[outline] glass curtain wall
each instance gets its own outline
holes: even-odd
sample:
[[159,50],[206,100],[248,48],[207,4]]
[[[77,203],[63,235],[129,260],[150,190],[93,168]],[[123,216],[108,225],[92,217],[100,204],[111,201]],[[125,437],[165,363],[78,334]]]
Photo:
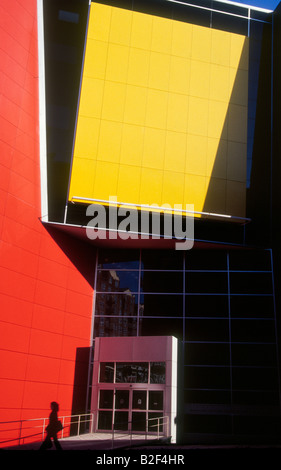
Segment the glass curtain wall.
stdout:
[[270,250],[193,250],[185,252],[153,250],[100,251],[98,255],[93,337],[102,336],[174,335],[180,340],[181,369],[178,374],[182,378],[182,404],[185,416],[182,426],[184,434],[255,434],[264,432],[265,427],[269,422],[271,429],[278,426],[276,411],[279,405],[279,385],[277,355],[272,263]]

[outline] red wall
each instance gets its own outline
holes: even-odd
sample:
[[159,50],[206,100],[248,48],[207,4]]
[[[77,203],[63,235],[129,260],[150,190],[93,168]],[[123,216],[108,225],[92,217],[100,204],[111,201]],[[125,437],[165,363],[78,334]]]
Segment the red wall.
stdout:
[[[39,147],[38,104],[37,15],[36,0],[0,0],[0,391],[0,422],[36,417],[48,416],[50,401],[58,401],[60,405],[60,415],[71,413],[76,352],[77,348],[89,346],[93,289],[91,280],[94,267],[85,246],[73,240],[45,229],[39,220],[40,214]],[[4,433],[0,431],[0,442],[4,437]]]

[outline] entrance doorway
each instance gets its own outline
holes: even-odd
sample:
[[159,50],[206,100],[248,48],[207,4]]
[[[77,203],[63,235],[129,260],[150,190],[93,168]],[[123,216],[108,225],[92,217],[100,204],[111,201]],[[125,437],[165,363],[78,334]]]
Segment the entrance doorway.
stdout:
[[128,432],[148,432],[152,433],[163,432],[163,423],[164,409],[164,390],[134,389],[132,385],[128,388],[118,387],[110,389],[99,389],[99,396],[98,419],[98,431],[109,431],[116,430]]

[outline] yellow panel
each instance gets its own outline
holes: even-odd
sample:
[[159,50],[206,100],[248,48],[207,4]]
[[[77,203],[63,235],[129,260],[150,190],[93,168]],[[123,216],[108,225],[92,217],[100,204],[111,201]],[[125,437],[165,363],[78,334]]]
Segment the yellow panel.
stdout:
[[126,94],[124,116],[124,122],[131,124],[139,125],[143,126],[145,124],[146,114],[147,88],[128,85],[126,90]]
[[136,12],[134,12],[132,20],[131,41],[131,47],[139,48],[145,50],[150,51],[151,47],[152,28],[153,20],[152,16]]
[[[76,140],[75,144],[74,157],[87,158],[87,159],[91,158],[95,160],[97,151],[99,135],[100,123],[99,119],[90,118],[82,116],[80,116],[78,122],[76,133]],[[77,177],[74,171],[73,175],[76,177],[71,179],[76,179]],[[83,182],[80,183],[83,185]]]
[[231,92],[231,86],[230,82],[229,69],[228,67],[215,64],[211,64],[210,71],[210,95],[209,93],[210,100],[223,101],[228,104]]
[[146,125],[150,127],[165,128],[166,126],[167,114],[168,94],[163,91],[151,89],[148,89],[147,99],[146,116],[146,122],[145,120]]
[[185,170],[187,173],[205,176],[206,175],[207,159],[207,137],[200,136],[194,135],[188,135],[187,138],[186,162],[186,166]]
[[193,60],[201,60],[206,62],[210,62],[211,57],[212,35],[212,29],[202,27],[193,25],[192,38],[192,47],[191,56]]
[[143,204],[194,204],[197,211],[202,212],[207,207],[211,212],[230,211],[243,217],[245,209],[248,84],[248,39],[239,35],[92,2],[91,9],[75,141],[69,198],[75,196],[108,200],[111,195],[122,201]]
[[217,30],[212,30],[212,36],[211,59],[212,64],[222,65],[228,67],[229,67],[230,63],[230,55],[229,53],[231,45],[231,36],[228,32]]
[[188,124],[188,132],[192,134],[204,136],[208,135],[208,116],[209,102],[207,99],[203,99],[198,97],[191,97],[190,95],[189,101]]
[[123,121],[124,113],[124,108],[126,93],[126,85],[121,83],[117,83],[106,81],[104,87],[103,101],[102,114],[102,119],[114,120],[119,121]]
[[83,89],[81,95],[79,113],[82,116],[84,116],[100,118],[102,108],[103,100],[104,80],[95,79],[93,78],[89,78],[85,76],[83,83]]
[[183,95],[174,93],[170,93],[168,98],[167,121],[167,129],[174,131],[182,132],[186,133],[188,126],[188,114],[189,98],[187,95]]
[[184,183],[185,177],[184,173],[181,173],[169,171],[165,171],[163,175],[162,201],[169,201],[173,200],[173,204],[181,204],[183,199],[184,189]]
[[[115,196],[117,193],[119,165],[114,163],[97,161],[96,164],[96,170],[94,187],[94,191],[93,193],[97,199],[103,199],[108,200],[110,196]],[[93,176],[91,174],[91,179]]]
[[128,76],[127,80],[128,84],[146,87],[148,83],[149,70],[150,60],[150,54],[148,51],[135,48],[131,48],[130,53],[128,67]]
[[98,153],[97,157],[99,160],[113,162],[119,162],[120,154],[121,143],[122,131],[122,123],[117,122],[105,121],[105,120],[101,122],[99,140]]
[[130,43],[131,31],[131,27],[132,17],[133,13],[131,11],[117,8],[111,8],[112,12],[109,39],[110,42],[118,44],[127,45]]
[[182,57],[171,56],[170,75],[170,86],[169,88],[171,92],[189,94],[190,72],[190,60]]
[[139,126],[135,125],[127,125],[123,127],[122,140],[121,144],[120,159],[120,165],[130,163],[130,165],[134,165],[141,166],[142,164],[142,160],[144,140],[144,127]]
[[[91,5],[90,13],[90,17],[89,21],[90,27],[88,30],[88,39],[97,39],[108,42],[111,22],[112,9],[107,7],[108,6],[96,3]],[[101,20],[102,17],[102,22]]]
[[150,67],[148,85],[150,88],[154,88],[162,90],[169,90],[170,66],[170,55],[156,52],[151,52],[150,59]]
[[139,197],[141,174],[141,167],[133,167],[129,165],[122,165],[119,169],[118,181],[117,192],[117,200],[121,202],[125,202],[137,204],[139,201]]
[[186,135],[183,133],[174,132],[168,131],[166,135],[165,150],[165,156],[164,169],[167,170],[175,171],[183,173],[185,172],[186,152]]
[[144,141],[143,151],[142,166],[152,168],[158,169],[162,169],[164,167],[165,147],[165,131],[160,129],[150,128],[145,128]]
[[107,61],[106,76],[106,80],[127,83],[127,76],[129,53],[129,48],[125,46],[117,44],[109,44],[108,49]]
[[140,200],[142,204],[155,204],[162,205],[162,197],[163,175],[163,171],[149,168],[145,168],[143,167],[141,172],[140,191]]
[[172,34],[172,22],[168,19],[155,16],[153,18],[152,30],[151,45],[151,50],[153,51],[171,54]]
[[191,96],[199,97],[208,99],[210,91],[210,64],[201,61],[197,61],[193,60],[191,63],[190,72],[190,85],[189,92]]
[[192,25],[187,23],[181,22],[173,22],[172,39],[172,49],[171,51],[172,55],[181,57],[190,58],[191,54],[192,36]]
[[89,39],[87,43],[86,52],[86,59],[88,64],[87,73],[88,77],[96,78],[104,80],[106,71],[107,59],[108,43],[100,41],[93,39]]

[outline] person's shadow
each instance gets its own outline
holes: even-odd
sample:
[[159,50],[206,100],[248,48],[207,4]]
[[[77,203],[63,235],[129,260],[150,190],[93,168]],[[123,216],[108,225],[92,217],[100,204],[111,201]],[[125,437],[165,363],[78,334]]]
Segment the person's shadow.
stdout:
[[62,430],[62,426],[61,421],[58,420],[58,416],[59,404],[56,402],[51,402],[50,406],[52,411],[51,412],[49,416],[49,423],[46,429],[47,434],[45,439],[39,449],[40,450],[46,450],[52,448],[52,439],[57,450],[62,450],[62,448],[57,437],[57,433]]

